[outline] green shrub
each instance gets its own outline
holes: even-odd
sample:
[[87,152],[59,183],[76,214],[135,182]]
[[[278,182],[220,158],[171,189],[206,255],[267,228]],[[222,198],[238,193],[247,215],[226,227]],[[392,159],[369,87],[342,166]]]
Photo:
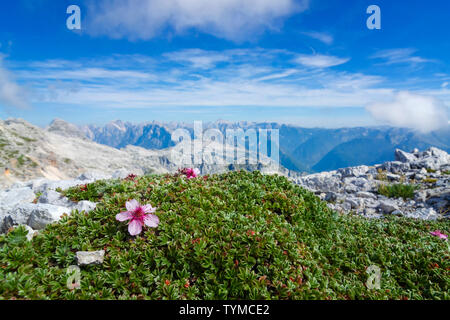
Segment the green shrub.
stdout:
[[398,183],[399,184],[392,184],[388,185],[384,184],[379,185],[378,189],[378,193],[387,197],[392,198],[397,198],[410,199],[414,198],[414,193],[417,189],[418,191],[418,186],[415,185]]
[[[37,299],[389,299],[449,299],[449,253],[447,243],[428,233],[437,229],[447,233],[450,229],[448,221],[418,221],[395,217],[379,220],[370,220],[359,217],[342,216],[328,209],[325,203],[313,194],[291,183],[284,177],[263,175],[258,172],[234,172],[188,180],[172,176],[147,176],[124,180],[99,181],[89,185],[72,188],[64,193],[74,200],[91,200],[99,202],[97,208],[89,213],[74,212],[57,223],[50,225],[30,242],[25,240],[26,230],[20,227],[0,238],[0,298]],[[128,235],[126,223],[115,221],[115,215],[124,210],[124,203],[130,199],[136,199],[143,204],[149,203],[159,208],[156,212],[160,219],[158,228],[145,230],[138,237]],[[106,250],[104,264],[81,267],[81,289],[72,291],[66,288],[68,266],[75,264],[76,250]],[[381,289],[373,290],[366,287],[367,267],[377,265],[382,271]]]
[[17,159],[18,164],[19,166],[23,166],[25,163],[25,159],[23,155],[20,155]]

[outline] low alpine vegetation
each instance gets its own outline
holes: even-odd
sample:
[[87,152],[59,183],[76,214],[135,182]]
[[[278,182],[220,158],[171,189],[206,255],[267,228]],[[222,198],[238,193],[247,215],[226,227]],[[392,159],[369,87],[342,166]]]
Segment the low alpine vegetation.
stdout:
[[418,191],[418,186],[410,184],[406,184],[399,183],[395,184],[381,184],[378,188],[378,193],[387,197],[392,198],[403,198],[404,200],[409,199],[413,199],[414,197],[414,193],[417,189]]
[[[198,176],[198,171],[174,175],[131,176],[122,180],[101,181],[65,190],[65,195],[76,201],[87,200],[98,202],[97,208],[90,213],[76,212],[49,226],[29,242],[26,238],[27,231],[21,226],[0,237],[0,298],[5,299],[449,299],[450,268],[447,235],[450,230],[449,221],[419,221],[396,217],[374,220],[342,215],[332,211],[315,195],[291,183],[285,177],[264,175],[258,172],[235,172],[218,175]],[[81,286],[68,286],[68,268],[76,263],[75,256],[77,251],[94,251],[105,250],[103,264],[81,266]],[[381,270],[380,289],[366,284],[374,265]]]

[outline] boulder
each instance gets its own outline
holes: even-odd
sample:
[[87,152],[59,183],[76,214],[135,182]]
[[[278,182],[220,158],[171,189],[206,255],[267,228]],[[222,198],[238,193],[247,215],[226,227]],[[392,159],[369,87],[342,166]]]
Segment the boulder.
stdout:
[[403,213],[401,210],[396,210],[394,211],[393,211],[389,214],[394,215],[400,216],[404,214]]
[[382,169],[395,174],[400,174],[408,171],[412,168],[411,167],[409,162],[391,161],[390,162],[386,162],[383,164],[381,166]]
[[428,220],[434,220],[438,219],[439,216],[436,211],[432,208],[422,208],[414,211],[415,212],[405,214],[406,217],[417,219]]
[[379,204],[379,207],[383,213],[388,214],[389,214],[399,209],[398,205],[393,201],[391,200],[381,200]]
[[299,178],[299,184],[312,191],[316,191],[319,190],[323,192],[339,192],[342,187],[342,183],[340,179],[340,175],[336,171],[324,172],[310,175]]
[[355,186],[357,191],[368,191],[372,188],[370,183],[367,179],[360,177],[350,177],[348,178],[344,178],[343,181],[346,187],[347,186],[351,185]]
[[32,206],[31,214],[29,214],[29,218],[27,224],[32,228],[38,230],[44,229],[46,225],[60,220],[61,216],[65,213],[70,215],[71,211],[69,208],[47,204],[39,204]]
[[435,147],[431,147],[427,150],[431,153],[432,156],[436,158],[440,161],[444,163],[450,163],[450,155],[446,152],[443,150],[439,149]]
[[359,177],[365,175],[366,175],[369,170],[369,167],[364,165],[360,166],[343,168],[338,170],[338,172],[343,178],[348,177]]
[[7,233],[10,228],[14,226],[14,222],[11,216],[6,216],[0,220],[0,233]]
[[27,224],[32,212],[37,206],[36,204],[30,203],[22,203],[10,208],[9,209],[9,210],[5,212],[4,217],[10,217],[12,220],[12,224],[15,225],[23,225]]
[[413,166],[417,168],[422,168],[435,170],[439,170],[443,167],[446,167],[450,162],[450,155],[446,152],[437,148],[431,147],[420,155],[418,160],[414,162]]
[[0,214],[15,206],[22,203],[27,203],[32,202],[36,199],[36,195],[31,188],[27,187],[20,187],[22,188],[11,189],[1,192],[0,193]]
[[60,206],[68,207],[73,205],[75,204],[66,197],[62,196],[59,192],[52,190],[47,190],[39,197],[38,202],[38,203],[49,204]]
[[417,158],[414,154],[403,151],[399,149],[396,149],[395,152],[395,160],[398,161],[406,163],[411,162],[413,162],[417,160]]

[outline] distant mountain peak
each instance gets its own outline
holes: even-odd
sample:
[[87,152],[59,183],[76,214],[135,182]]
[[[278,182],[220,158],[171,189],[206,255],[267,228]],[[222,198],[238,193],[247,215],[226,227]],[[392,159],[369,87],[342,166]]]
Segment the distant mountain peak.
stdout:
[[110,122],[106,125],[107,127],[116,129],[120,131],[126,131],[126,126],[124,122],[120,120],[115,120]]
[[46,129],[49,132],[55,133],[63,136],[79,138],[86,139],[86,136],[80,128],[73,124],[61,119],[57,118],[55,118]]

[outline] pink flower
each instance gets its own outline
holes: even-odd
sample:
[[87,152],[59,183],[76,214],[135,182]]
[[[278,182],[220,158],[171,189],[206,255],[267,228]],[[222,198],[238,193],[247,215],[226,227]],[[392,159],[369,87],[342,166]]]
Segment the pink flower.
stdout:
[[188,168],[186,169],[185,170],[185,174],[188,179],[195,178],[199,175],[200,175],[200,170],[197,168]]
[[121,221],[125,221],[130,220],[128,227],[129,234],[133,236],[140,234],[145,223],[149,227],[156,228],[159,224],[159,219],[156,215],[150,214],[155,212],[157,208],[154,208],[149,204],[141,206],[137,200],[134,199],[126,202],[126,209],[129,211],[122,212],[116,215],[116,220]]
[[447,239],[448,237],[448,235],[441,233],[441,231],[439,230],[437,230],[433,232],[430,232],[431,235],[437,236],[442,239]]

